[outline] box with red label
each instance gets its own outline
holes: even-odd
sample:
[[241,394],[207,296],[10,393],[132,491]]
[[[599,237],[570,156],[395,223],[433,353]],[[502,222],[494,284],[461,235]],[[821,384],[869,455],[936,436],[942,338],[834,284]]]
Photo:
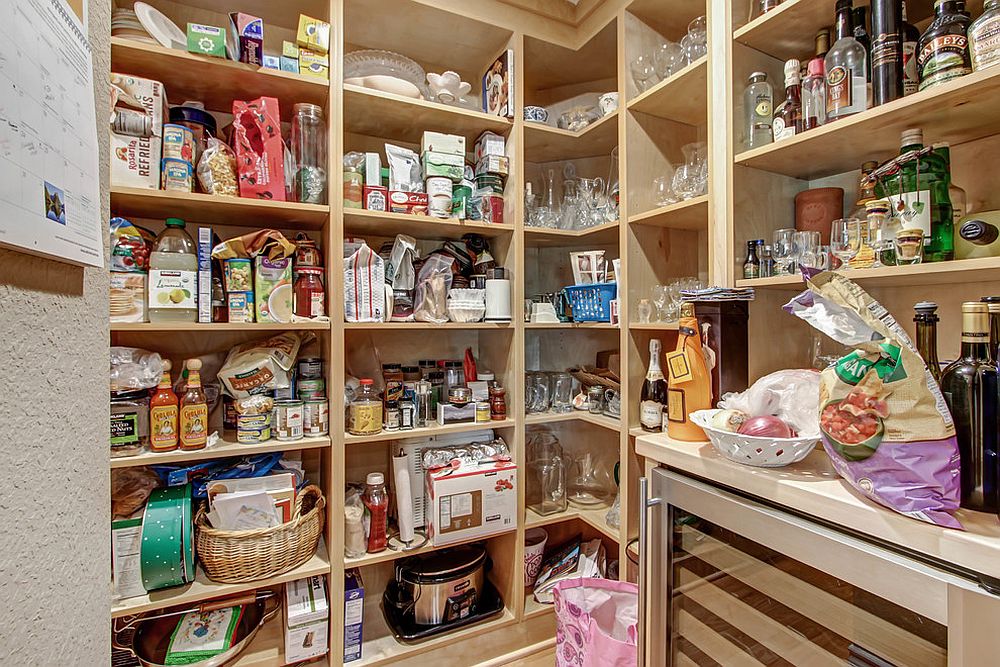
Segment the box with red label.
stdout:
[[365,185],[363,188],[363,198],[364,208],[368,210],[379,211],[387,211],[388,207],[388,188],[376,185],[374,186]]
[[152,189],[160,189],[160,177],[162,142],[162,125],[169,115],[166,95],[163,84],[158,81],[123,74],[111,73],[112,111],[110,127],[110,152],[111,158],[110,177],[112,185]]
[[263,97],[252,101],[234,101],[232,130],[234,147],[237,157],[239,191],[241,197],[279,201],[285,201],[285,184],[283,162],[283,148],[278,100],[271,97]]
[[389,208],[390,212],[424,215],[428,215],[428,197],[426,193],[420,193],[397,191],[389,191]]
[[425,512],[428,534],[435,546],[446,545],[490,536],[516,529],[517,513],[517,465],[510,461],[485,461],[478,463],[427,471],[426,476],[427,503]]

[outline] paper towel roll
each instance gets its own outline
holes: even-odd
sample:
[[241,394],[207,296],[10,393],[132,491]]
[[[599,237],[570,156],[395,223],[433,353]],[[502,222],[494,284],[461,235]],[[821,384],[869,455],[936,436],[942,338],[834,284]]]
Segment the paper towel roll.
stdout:
[[510,280],[506,279],[486,279],[486,309],[485,320],[488,322],[509,322],[511,319],[511,297]]
[[413,504],[409,470],[409,456],[401,451],[399,456],[393,456],[393,476],[394,480],[399,538],[405,545],[414,540],[414,527]]

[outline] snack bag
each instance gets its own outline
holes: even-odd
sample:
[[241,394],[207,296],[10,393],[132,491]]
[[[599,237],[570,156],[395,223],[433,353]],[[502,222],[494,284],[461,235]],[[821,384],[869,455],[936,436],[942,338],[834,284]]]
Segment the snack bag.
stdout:
[[346,322],[383,322],[386,310],[384,260],[366,244],[362,242],[345,258],[344,281],[345,316]]
[[233,100],[233,145],[236,154],[239,195],[245,198],[285,201],[284,148],[282,139],[278,100],[272,97],[262,97],[252,101]]
[[961,528],[961,524],[950,514],[960,507],[960,461],[953,421],[939,388],[906,333],[884,307],[853,282],[838,274],[827,272],[806,280],[810,288],[787,303],[784,309],[840,343],[855,349],[820,374],[820,429],[825,448],[839,474],[864,495],[881,504],[909,516],[943,526]]

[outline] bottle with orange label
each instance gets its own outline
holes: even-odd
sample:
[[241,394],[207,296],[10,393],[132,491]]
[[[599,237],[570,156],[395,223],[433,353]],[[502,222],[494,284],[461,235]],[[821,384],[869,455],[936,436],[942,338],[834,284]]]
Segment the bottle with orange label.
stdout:
[[208,409],[206,396],[201,386],[200,373],[202,362],[197,359],[190,359],[185,362],[188,373],[187,391],[180,400],[179,420],[180,424],[180,449],[185,450],[193,450],[205,448],[207,442],[208,428]]
[[703,431],[691,421],[690,414],[695,410],[711,409],[712,391],[711,377],[705,360],[693,303],[682,303],[679,324],[679,333],[675,351],[666,356],[668,375],[667,407],[664,413],[664,429],[672,439],[695,442],[708,440]]
[[167,360],[163,360],[163,369],[161,379],[156,391],[150,400],[150,448],[156,452],[174,451],[178,445],[178,399],[172,388],[170,375],[171,363]]

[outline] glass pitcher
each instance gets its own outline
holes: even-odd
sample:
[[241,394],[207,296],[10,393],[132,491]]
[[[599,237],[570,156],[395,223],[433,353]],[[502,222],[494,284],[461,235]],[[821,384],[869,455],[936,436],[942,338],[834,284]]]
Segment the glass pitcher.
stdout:
[[552,433],[545,431],[533,431],[528,434],[526,445],[526,476],[525,501],[528,508],[541,516],[565,511],[567,507],[566,478],[563,450],[558,440]]
[[585,452],[574,463],[575,474],[568,483],[568,501],[574,505],[584,507],[607,504],[610,497],[610,479],[607,471],[601,469],[595,461],[592,452]]

